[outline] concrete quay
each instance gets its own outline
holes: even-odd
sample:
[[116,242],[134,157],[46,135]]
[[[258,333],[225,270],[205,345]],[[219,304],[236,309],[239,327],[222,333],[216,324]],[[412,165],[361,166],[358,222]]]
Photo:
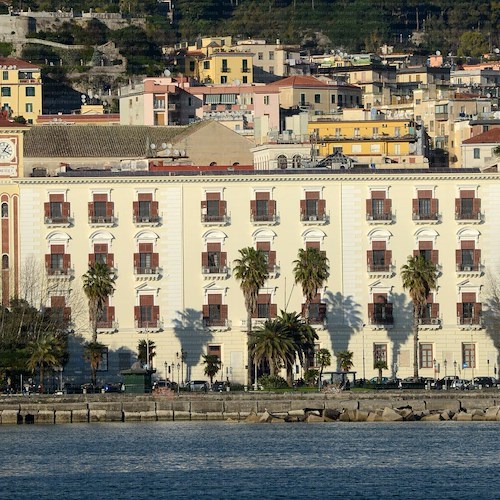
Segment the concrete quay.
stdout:
[[376,421],[404,421],[411,420],[434,421],[450,420],[465,421],[500,421],[500,390],[470,392],[431,392],[427,391],[409,392],[345,392],[337,394],[305,393],[287,393],[277,394],[257,392],[200,394],[194,393],[155,395],[100,394],[57,396],[0,396],[0,424],[52,424],[118,422],[191,421],[223,420],[257,422],[341,421],[345,422]]

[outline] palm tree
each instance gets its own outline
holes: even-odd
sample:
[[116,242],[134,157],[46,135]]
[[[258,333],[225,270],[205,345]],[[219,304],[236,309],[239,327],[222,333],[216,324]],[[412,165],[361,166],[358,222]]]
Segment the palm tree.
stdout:
[[250,336],[249,343],[250,354],[256,364],[260,363],[261,361],[266,360],[269,366],[271,376],[275,376],[281,367],[293,362],[295,358],[295,342],[287,333],[279,319],[273,320],[268,320]]
[[[280,321],[288,336],[293,340],[295,348],[296,355],[299,359],[301,366],[305,369],[309,368],[308,362],[314,350],[316,340],[318,340],[318,336],[314,328],[307,324],[305,322],[298,313],[294,312],[289,313],[282,310],[278,319]],[[291,386],[292,380],[292,375],[293,362],[287,366],[287,381]]]
[[374,368],[378,370],[378,383],[381,384],[382,382],[382,372],[384,369],[388,369],[388,367],[386,361],[382,360],[377,360],[374,364]]
[[321,380],[323,371],[325,367],[327,367],[331,365],[331,354],[329,350],[325,348],[321,348],[317,353],[317,363],[320,367],[319,380]]
[[350,371],[353,366],[353,362],[352,360],[353,356],[353,352],[345,350],[346,351],[341,351],[337,352],[336,356],[339,362],[341,370],[345,372]]
[[210,383],[213,384],[213,377],[220,371],[221,361],[217,355],[203,355],[203,363],[205,366],[204,370],[204,374],[210,378]]
[[105,263],[97,262],[90,266],[86,274],[83,275],[83,289],[88,300],[90,329],[92,333],[92,343],[97,343],[97,322],[99,317],[102,313],[107,299],[114,292],[114,287],[115,279],[110,269]]
[[414,341],[414,377],[418,378],[418,335],[419,323],[423,315],[430,289],[436,289],[437,275],[436,265],[422,255],[413,257],[408,257],[407,263],[401,267],[401,276],[403,284],[403,288],[408,291],[413,302],[413,320],[412,329]]
[[97,369],[103,358],[103,354],[105,347],[103,343],[97,342],[89,342],[85,344],[84,349],[84,358],[90,363],[91,371],[91,381],[94,387],[96,386],[96,375]]
[[[252,316],[256,309],[259,290],[263,287],[269,275],[267,261],[265,253],[261,250],[257,250],[252,247],[246,247],[239,250],[240,258],[235,260],[234,275],[236,279],[240,281],[240,287],[243,292],[247,314],[247,332],[249,338],[252,333]],[[252,378],[252,367],[250,361],[250,351],[248,357],[248,381],[250,382]]]
[[[150,369],[152,365],[152,360],[156,355],[155,351],[156,347],[154,340],[149,340],[141,339],[138,343],[138,359],[143,365],[147,364]],[[149,353],[149,360],[148,358]]]
[[307,324],[309,324],[309,310],[312,300],[316,297],[319,288],[321,288],[329,277],[329,264],[328,259],[324,253],[315,248],[309,248],[305,249],[299,249],[298,255],[298,259],[293,262],[294,266],[293,270],[295,279],[295,283],[301,285],[303,294],[305,298],[305,307],[304,318]]
[[27,346],[28,357],[27,364],[28,369],[34,372],[38,366],[41,391],[43,394],[44,390],[44,373],[46,367],[54,367],[60,365],[64,354],[64,343],[60,337],[47,331],[29,342]]

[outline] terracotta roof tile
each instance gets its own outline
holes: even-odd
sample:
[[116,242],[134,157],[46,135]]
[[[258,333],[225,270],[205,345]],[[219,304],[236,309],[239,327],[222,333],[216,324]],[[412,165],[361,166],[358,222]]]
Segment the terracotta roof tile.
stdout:
[[171,127],[99,125],[46,125],[34,126],[25,134],[24,145],[24,153],[26,157],[54,157],[58,158],[97,157],[116,157],[120,158],[131,157],[145,157],[148,140],[157,145],[177,141],[183,134],[188,134],[204,125],[204,122],[186,127]]
[[11,57],[0,57],[0,66],[16,66],[18,70],[19,69],[40,69],[40,66],[35,65],[29,62],[23,61],[23,60]]
[[500,144],[500,127],[496,127],[470,138],[463,141],[463,144]]

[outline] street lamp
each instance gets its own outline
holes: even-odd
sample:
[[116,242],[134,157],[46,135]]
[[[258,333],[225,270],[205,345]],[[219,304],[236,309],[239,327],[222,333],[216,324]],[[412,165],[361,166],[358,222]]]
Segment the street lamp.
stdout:
[[182,347],[181,349],[181,380],[183,387],[184,385],[184,363],[186,362],[188,353]]
[[456,359],[453,363],[454,367],[454,377],[456,380],[457,374],[457,362]]
[[437,374],[437,360],[435,359],[433,360],[434,370],[434,379],[436,382]]
[[487,360],[487,376],[489,377],[490,364],[490,360],[488,358]]
[[178,379],[177,389],[177,393],[179,396],[180,387],[179,382],[180,384],[180,370],[181,366],[180,363],[177,363],[177,369],[178,375],[177,379]]
[[447,361],[446,358],[443,362],[444,366],[445,378],[445,388],[446,390],[448,385],[447,372]]

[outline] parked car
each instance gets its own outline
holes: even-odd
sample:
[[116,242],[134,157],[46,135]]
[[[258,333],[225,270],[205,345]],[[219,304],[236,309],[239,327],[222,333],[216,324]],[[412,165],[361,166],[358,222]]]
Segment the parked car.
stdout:
[[453,381],[451,386],[453,389],[460,390],[465,390],[471,388],[471,381],[462,379],[457,379]]
[[165,388],[170,389],[176,391],[178,387],[178,385],[176,382],[164,380],[165,379],[161,379],[156,381],[155,381],[153,385],[153,389],[158,389]]
[[374,377],[369,380],[370,384],[384,384],[388,383],[389,379],[388,377],[381,377],[381,378],[380,382],[378,377]]
[[64,383],[62,392],[64,393],[62,394],[81,394],[82,392],[82,386],[73,384],[68,382]]
[[484,377],[475,377],[473,386],[477,387],[481,386],[483,388],[488,388],[495,387],[496,385],[496,381],[497,380],[492,377],[486,377],[482,376]]
[[216,392],[221,392],[226,391],[226,388],[230,386],[229,385],[227,382],[221,381],[217,381],[213,383],[211,387],[211,391]]
[[188,390],[195,392],[207,392],[209,386],[208,382],[200,380],[196,380],[194,381],[190,381],[187,385]]
[[120,383],[108,383],[104,384],[103,389],[105,393],[118,393],[122,392],[122,384]]
[[437,380],[435,383],[434,388],[439,390],[452,388],[452,385],[454,381],[459,379],[459,377],[457,376],[447,376]]
[[86,384],[82,384],[81,387],[83,393],[101,393],[101,387],[97,385],[93,385],[92,383],[84,383]]

